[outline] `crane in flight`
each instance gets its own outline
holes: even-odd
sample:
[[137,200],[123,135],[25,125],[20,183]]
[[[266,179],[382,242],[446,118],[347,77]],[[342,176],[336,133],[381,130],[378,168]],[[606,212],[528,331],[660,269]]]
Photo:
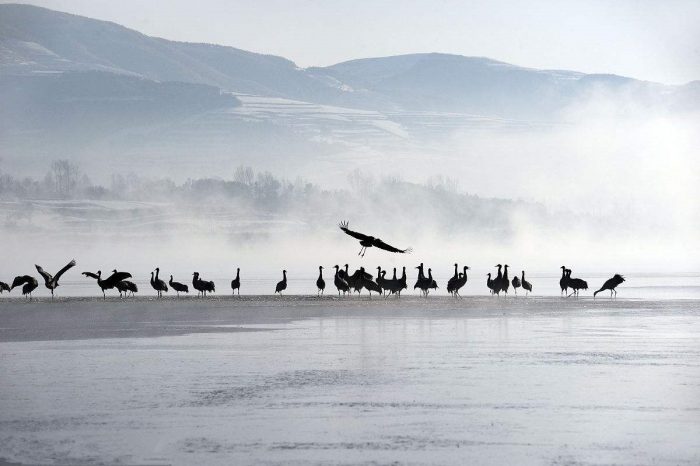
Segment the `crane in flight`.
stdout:
[[394,253],[411,253],[413,249],[409,248],[403,250],[390,245],[382,241],[381,239],[348,229],[349,223],[346,221],[339,224],[340,229],[347,234],[359,240],[362,247],[358,254],[363,258],[367,248],[374,247]]

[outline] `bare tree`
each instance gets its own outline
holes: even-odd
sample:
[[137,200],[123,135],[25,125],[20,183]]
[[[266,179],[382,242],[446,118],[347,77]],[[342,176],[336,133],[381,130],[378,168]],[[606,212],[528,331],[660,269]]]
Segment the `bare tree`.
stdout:
[[241,165],[236,168],[233,180],[246,186],[252,186],[255,178],[253,169],[250,167]]
[[69,198],[75,190],[79,176],[79,169],[77,164],[64,159],[56,160],[51,164],[51,175],[55,191],[58,196],[65,199]]

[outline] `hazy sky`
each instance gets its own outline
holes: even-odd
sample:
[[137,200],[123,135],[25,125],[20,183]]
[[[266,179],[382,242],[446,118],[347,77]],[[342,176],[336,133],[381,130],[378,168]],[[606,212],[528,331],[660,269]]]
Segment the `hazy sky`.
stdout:
[[444,0],[86,0],[37,0],[24,2],[119,23],[150,35],[179,40],[217,43],[254,51],[285,56],[301,66],[333,64],[347,59],[418,52],[442,52],[490,57],[524,66],[613,73],[668,83],[681,83],[700,78],[700,0],[617,1],[513,0],[470,1]]

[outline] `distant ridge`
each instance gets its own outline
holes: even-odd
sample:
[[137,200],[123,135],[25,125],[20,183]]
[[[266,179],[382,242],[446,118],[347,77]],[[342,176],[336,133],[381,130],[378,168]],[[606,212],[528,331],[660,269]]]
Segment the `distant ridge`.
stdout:
[[614,97],[624,92],[624,99],[643,105],[659,105],[695,109],[699,107],[697,85],[669,86],[612,75],[591,75],[567,70],[539,70],[517,66],[487,58],[431,53],[351,60],[328,67],[299,68],[291,61],[281,57],[250,52],[226,46],[171,41],[148,36],[111,22],[101,21],[29,5],[1,4],[0,9],[0,75],[18,75],[65,71],[100,71],[137,76],[156,81],[176,81],[212,85],[228,91],[265,96],[271,96],[357,108],[387,111],[414,110],[471,113],[508,118],[555,119],[561,110],[594,92]]

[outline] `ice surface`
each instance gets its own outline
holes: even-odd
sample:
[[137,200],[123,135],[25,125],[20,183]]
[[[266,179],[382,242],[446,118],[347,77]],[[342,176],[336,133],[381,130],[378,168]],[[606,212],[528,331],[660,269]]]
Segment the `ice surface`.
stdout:
[[698,464],[700,460],[700,300],[606,300],[546,298],[498,299],[489,297],[382,300],[341,300],[292,296],[279,299],[264,297],[130,301],[79,299],[29,303],[14,299],[0,301],[0,458],[24,464],[389,464]]

